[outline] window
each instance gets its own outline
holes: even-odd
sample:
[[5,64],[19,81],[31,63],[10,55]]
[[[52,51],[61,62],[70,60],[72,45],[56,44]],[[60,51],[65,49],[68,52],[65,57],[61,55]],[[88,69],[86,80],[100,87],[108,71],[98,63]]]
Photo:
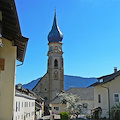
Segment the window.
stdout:
[[34,104],[36,103],[32,102],[32,107],[36,105]]
[[34,114],[34,110],[31,114],[32,117]]
[[16,113],[17,111],[17,101],[16,103]]
[[54,64],[54,68],[57,69],[58,67],[58,63],[57,59],[55,59]]
[[83,103],[83,108],[87,108],[87,103]]
[[103,79],[100,79],[99,81],[100,83],[103,82]]
[[119,95],[119,93],[115,93],[114,96],[114,100],[115,104],[116,102],[120,102]]
[[58,111],[59,109],[59,107],[54,107],[54,110]]
[[23,101],[22,103],[22,109],[23,107]]
[[23,119],[23,115],[21,115],[21,119]]
[[99,93],[98,98],[98,103],[101,103],[101,95]]
[[[20,101],[19,103],[19,112],[20,110]],[[18,119],[19,119],[19,118],[18,117]]]

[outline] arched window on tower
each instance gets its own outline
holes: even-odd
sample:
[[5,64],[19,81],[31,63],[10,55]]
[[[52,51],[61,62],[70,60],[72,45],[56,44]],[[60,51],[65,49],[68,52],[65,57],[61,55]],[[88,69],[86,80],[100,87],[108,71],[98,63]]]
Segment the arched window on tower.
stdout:
[[58,63],[57,59],[55,59],[54,64],[54,68],[57,69],[58,67]]

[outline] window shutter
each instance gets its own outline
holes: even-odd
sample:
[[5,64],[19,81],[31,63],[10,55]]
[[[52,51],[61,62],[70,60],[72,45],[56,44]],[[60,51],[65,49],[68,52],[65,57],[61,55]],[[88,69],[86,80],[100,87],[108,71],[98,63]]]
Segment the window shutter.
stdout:
[[5,59],[1,59],[0,57],[0,69],[3,70],[4,70],[5,63]]

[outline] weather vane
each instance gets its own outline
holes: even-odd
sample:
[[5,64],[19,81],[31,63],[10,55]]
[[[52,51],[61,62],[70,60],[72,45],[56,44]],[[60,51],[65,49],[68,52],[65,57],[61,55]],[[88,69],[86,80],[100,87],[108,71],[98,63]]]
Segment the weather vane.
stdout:
[[55,13],[56,11],[56,6],[55,8]]

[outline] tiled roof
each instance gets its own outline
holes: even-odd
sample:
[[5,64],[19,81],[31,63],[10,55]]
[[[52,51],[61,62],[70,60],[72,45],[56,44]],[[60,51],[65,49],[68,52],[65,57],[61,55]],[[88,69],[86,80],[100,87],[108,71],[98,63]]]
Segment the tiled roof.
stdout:
[[60,104],[61,103],[60,96],[56,96],[52,101],[51,104]]
[[[120,75],[120,70],[118,71],[108,75],[102,76],[96,79],[98,79],[98,82],[97,82],[87,87],[89,87],[96,86],[102,84],[104,84],[113,80]],[[102,78],[104,80],[101,82],[99,82]]]
[[[75,95],[79,96],[81,100],[94,100],[94,88],[79,88],[73,87],[65,91],[65,93],[73,93],[71,94]],[[60,101],[60,96],[59,95],[55,97],[51,103],[52,104],[58,104],[62,101]]]
[[109,82],[110,81],[114,79],[118,76],[120,75],[120,70],[116,72],[115,73],[104,76],[97,78],[98,80],[103,79],[103,83]]
[[73,87],[69,89],[65,92],[67,93],[71,93],[75,95],[78,95],[79,96],[81,100],[94,100],[94,88],[79,88]]

